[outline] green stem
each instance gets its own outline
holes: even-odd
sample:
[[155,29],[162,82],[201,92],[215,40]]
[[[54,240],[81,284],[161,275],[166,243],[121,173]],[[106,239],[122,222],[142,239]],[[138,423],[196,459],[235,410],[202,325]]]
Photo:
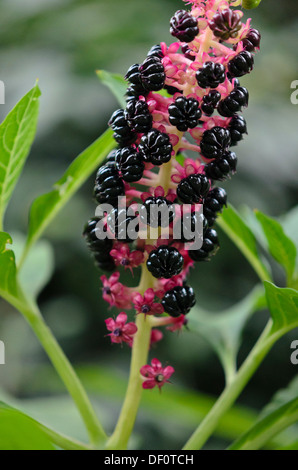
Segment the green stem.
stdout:
[[87,445],[78,441],[74,439],[59,433],[45,426],[40,423],[36,422],[37,425],[50,440],[52,443],[64,450],[92,450],[92,446]]
[[198,427],[184,447],[184,450],[197,450],[201,449],[217,427],[220,420],[223,416],[231,407],[239,396],[263,360],[277,340],[279,339],[280,335],[272,334],[272,320],[269,321],[263,333],[253,349],[231,383],[226,388],[210,412]]
[[73,368],[60,347],[52,333],[45,323],[41,314],[37,306],[31,302],[24,298],[23,302],[17,301],[12,303],[23,315],[31,327],[50,359],[52,363],[65,385],[73,399],[79,411],[84,422],[90,438],[91,443],[97,446],[103,446],[107,437],[100,423],[97,418],[86,392],[76,374]]
[[[132,432],[140,403],[142,392],[142,380],[140,374],[141,367],[147,363],[150,344],[151,332],[151,323],[150,318],[142,314],[137,315],[136,324],[138,330],[134,338],[132,350],[130,374],[128,385],[124,401],[117,424],[113,433],[107,443],[106,448],[116,450],[125,450]],[[142,267],[142,276],[139,288],[140,293],[144,293],[149,288],[153,286],[155,281],[147,269],[145,264]]]

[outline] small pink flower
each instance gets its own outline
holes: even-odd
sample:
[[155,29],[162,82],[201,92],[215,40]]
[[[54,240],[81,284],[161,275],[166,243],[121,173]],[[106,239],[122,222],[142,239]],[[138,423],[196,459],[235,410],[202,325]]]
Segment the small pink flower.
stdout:
[[166,328],[168,330],[172,332],[177,331],[178,329],[178,331],[182,330],[183,327],[187,325],[188,321],[185,315],[181,315],[178,317],[172,318],[172,320],[171,325]]
[[119,282],[120,273],[116,272],[111,275],[109,279],[104,275],[100,278],[103,284],[103,296],[104,300],[108,302],[111,306],[115,306],[119,308],[127,309],[131,309],[131,294],[130,289],[125,286]]
[[176,161],[174,164],[175,168],[175,172],[172,176],[171,178],[173,182],[178,183],[183,179],[192,174],[204,173],[204,167],[201,162],[200,159],[194,160],[187,158],[184,162],[183,166],[177,163]]
[[131,252],[129,246],[123,243],[116,243],[114,248],[111,250],[110,255],[114,258],[116,266],[122,266],[126,269],[130,269],[132,273],[133,268],[137,267],[144,262],[144,255],[141,251],[137,250]]
[[143,297],[140,293],[136,293],[133,298],[133,302],[137,313],[142,313],[146,315],[162,314],[164,310],[161,304],[159,303],[155,303],[154,301],[155,297],[155,293],[153,289],[149,287],[145,292]]
[[116,320],[109,318],[105,321],[107,329],[112,332],[107,336],[110,336],[112,343],[120,343],[124,342],[129,344],[131,347],[133,340],[133,336],[136,334],[137,330],[135,323],[131,322],[127,323],[127,317],[126,313],[122,312],[117,316]]
[[142,385],[144,389],[153,389],[156,385],[159,389],[166,383],[168,383],[170,378],[175,371],[173,367],[169,366],[163,368],[161,363],[157,358],[151,360],[151,365],[146,365],[141,368],[140,371],[143,381]]
[[150,346],[150,347],[154,344],[162,340],[163,338],[163,334],[160,330],[156,329],[152,329],[151,333]]

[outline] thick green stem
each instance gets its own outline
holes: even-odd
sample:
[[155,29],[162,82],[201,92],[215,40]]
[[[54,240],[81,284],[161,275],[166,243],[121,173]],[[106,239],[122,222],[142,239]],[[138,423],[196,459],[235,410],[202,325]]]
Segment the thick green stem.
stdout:
[[107,437],[100,423],[97,418],[86,392],[76,374],[73,368],[60,347],[52,333],[45,323],[36,305],[25,300],[22,303],[18,301],[14,303],[16,308],[22,313],[33,330],[65,385],[73,399],[79,411],[84,422],[91,441],[93,445],[103,447]]
[[280,336],[272,334],[272,320],[270,320],[261,336],[255,346],[242,366],[239,370],[234,379],[226,388],[210,412],[202,422],[190,438],[184,447],[184,450],[197,450],[201,449],[217,427],[220,420],[235,402],[259,366],[274,344]]

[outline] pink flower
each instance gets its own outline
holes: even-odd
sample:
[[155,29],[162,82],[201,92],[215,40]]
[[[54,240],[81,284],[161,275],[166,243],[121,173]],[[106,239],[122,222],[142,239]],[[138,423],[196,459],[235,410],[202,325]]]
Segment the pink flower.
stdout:
[[151,360],[151,365],[146,365],[141,368],[140,371],[143,381],[142,385],[144,389],[153,389],[156,385],[159,389],[166,383],[168,383],[170,378],[175,371],[173,367],[169,366],[163,368],[161,363],[157,358]]
[[130,289],[125,286],[119,282],[120,273],[116,272],[111,275],[109,279],[104,275],[100,278],[103,284],[103,296],[104,300],[108,302],[111,306],[115,306],[119,308],[127,309],[131,309],[131,294]]
[[171,325],[166,328],[168,330],[173,332],[178,330],[182,330],[183,327],[187,325],[188,321],[185,315],[181,315],[178,317],[172,317],[171,321],[172,319]]
[[109,252],[114,259],[117,266],[124,266],[125,269],[130,269],[132,273],[133,268],[137,267],[144,262],[144,255],[141,251],[137,250],[131,252],[129,246],[123,243],[116,243],[114,248]]
[[162,340],[163,338],[163,334],[160,330],[156,329],[152,329],[151,333],[150,346],[150,347],[154,344]]
[[155,293],[153,289],[149,287],[145,292],[143,297],[140,293],[136,293],[133,298],[133,302],[137,313],[142,313],[146,315],[162,314],[164,310],[161,304],[159,303],[155,303],[154,301],[155,297]]
[[203,173],[204,171],[204,167],[201,162],[200,159],[194,160],[187,158],[184,162],[183,166],[181,165],[176,162],[174,164],[175,168],[175,172],[172,176],[171,178],[173,182],[178,183],[183,179],[190,175],[190,174],[194,174]]
[[131,347],[133,340],[133,336],[136,334],[137,330],[135,323],[131,322],[127,323],[127,317],[126,313],[122,312],[117,316],[116,320],[109,318],[105,321],[107,329],[112,332],[107,336],[110,336],[112,343],[120,343],[124,342],[129,344]]

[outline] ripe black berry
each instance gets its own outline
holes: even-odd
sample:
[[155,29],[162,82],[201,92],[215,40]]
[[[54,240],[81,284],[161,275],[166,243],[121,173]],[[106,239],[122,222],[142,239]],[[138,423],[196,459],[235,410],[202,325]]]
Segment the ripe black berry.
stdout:
[[227,196],[226,192],[223,188],[215,187],[209,193],[204,202],[203,210],[204,214],[207,219],[210,228],[214,223],[218,213],[222,211],[223,207],[227,205]]
[[140,209],[140,218],[143,223],[149,225],[154,228],[160,227],[168,227],[173,220],[175,215],[175,209],[173,204],[164,197],[159,197],[149,196],[144,202]]
[[230,131],[231,137],[231,146],[237,145],[237,143],[243,139],[243,134],[247,134],[247,127],[245,119],[242,116],[236,115],[234,116],[233,116],[229,124],[228,129]]
[[225,68],[222,64],[208,61],[196,73],[196,77],[198,84],[202,88],[217,88],[220,83],[224,82],[226,77]]
[[187,286],[177,286],[165,294],[162,300],[162,304],[166,313],[168,313],[170,316],[177,317],[183,314],[187,314],[196,303],[195,296],[194,292],[192,288]]
[[203,97],[203,100],[201,105],[201,109],[205,115],[210,116],[212,115],[219,102],[221,98],[221,94],[216,90],[211,90],[208,94]]
[[117,150],[115,149],[111,151],[106,158],[106,163],[104,164],[108,165],[115,166],[115,157]]
[[133,99],[128,102],[128,103],[126,108],[124,112],[124,116],[128,125],[131,129],[133,131],[137,133],[144,133],[149,131],[152,127],[153,119],[149,111],[147,103],[144,101]]
[[181,180],[177,188],[177,195],[180,200],[184,203],[188,204],[192,204],[201,203],[205,197],[208,193],[210,188],[210,184],[208,178],[203,174],[192,174]]
[[125,147],[120,149],[116,152],[115,159],[117,168],[121,173],[122,178],[127,182],[134,182],[138,181],[142,178],[144,169],[144,164],[140,156],[134,147]]
[[180,273],[183,267],[184,261],[183,257],[176,248],[172,247],[165,246],[161,246],[150,253],[149,257],[147,261],[147,267],[150,272],[154,277],[159,278],[164,278],[168,279]]
[[208,159],[219,158],[223,156],[223,155],[228,149],[231,143],[231,138],[230,133],[227,129],[217,126],[211,129],[204,132],[200,145],[202,155]]
[[149,162],[153,164],[158,166],[168,162],[171,158],[171,154],[173,149],[168,134],[163,133],[156,129],[152,129],[146,135],[142,136],[139,146],[139,152],[144,161]]
[[152,46],[147,55],[147,57],[152,57],[154,56],[160,58],[160,59],[164,57],[164,55],[163,53],[160,45],[156,45]]
[[209,26],[212,30],[215,36],[220,37],[224,42],[230,38],[237,38],[238,32],[241,28],[242,24],[241,23],[241,18],[238,12],[230,9],[226,9],[222,11],[217,13],[213,17],[211,21],[209,21]]
[[109,121],[109,125],[110,125],[114,132],[114,137],[117,142],[122,146],[129,145],[136,141],[137,135],[133,130],[129,127],[124,115],[124,109],[117,109],[112,115]]
[[190,49],[188,44],[186,43],[181,46],[181,49],[185,57],[190,60],[193,61],[195,60],[195,56],[192,50]]
[[237,87],[223,100],[219,104],[217,109],[219,113],[223,116],[227,117],[231,117],[238,112],[241,111],[243,106],[246,107],[248,106],[249,94],[247,89],[243,87]]
[[211,256],[215,254],[219,246],[218,236],[216,231],[213,229],[208,228],[204,235],[203,244],[201,248],[197,250],[189,250],[188,253],[191,258],[195,261],[209,261]]
[[128,102],[132,99],[139,99],[140,96],[146,97],[147,96],[149,92],[144,89],[141,84],[132,84],[132,85],[128,87],[126,94],[127,99],[125,100]]
[[107,203],[113,205],[117,204],[119,197],[124,195],[124,186],[123,182],[118,173],[117,169],[113,166],[109,164],[101,167],[98,171],[96,177],[94,191],[94,196],[96,200],[99,204]]
[[[182,214],[182,217],[176,223],[173,228],[173,235],[174,239],[183,242],[193,242],[196,236],[200,237],[208,228],[208,224],[207,220],[203,214],[193,211],[193,212]],[[198,223],[201,222],[201,224]]]
[[140,76],[140,81],[142,85],[146,90],[151,91],[158,91],[162,89],[164,85],[166,76],[165,75],[164,67],[159,57],[154,56],[150,56],[141,64],[139,68]]
[[222,157],[215,160],[205,165],[205,173],[207,177],[213,180],[217,180],[221,181],[225,180],[230,173],[234,174],[236,170],[237,164],[237,155],[233,152],[227,151]]
[[139,227],[136,215],[128,215],[130,209],[126,207],[124,208],[114,208],[109,214],[107,218],[107,223],[110,230],[117,240],[121,241],[125,243],[129,243],[136,239],[138,235]]
[[242,40],[243,46],[246,51],[253,52],[260,47],[261,36],[260,32],[256,29],[250,29],[248,33],[244,39]]
[[251,53],[247,51],[242,51],[228,63],[228,70],[231,77],[240,77],[245,75],[249,73],[253,70],[254,60],[254,59]]
[[131,83],[135,85],[139,85],[141,84],[139,67],[140,67],[139,64],[133,64],[128,70],[125,76],[125,79],[129,81]]
[[170,33],[181,41],[188,43],[194,40],[194,38],[198,35],[199,31],[197,24],[197,20],[188,12],[184,10],[178,10],[172,18],[171,17],[170,24],[171,28],[170,29]]
[[188,127],[192,129],[197,126],[202,113],[199,107],[198,101],[194,98],[187,98],[183,96],[176,98],[175,102],[170,105],[168,109],[169,113],[169,120],[172,125],[177,127],[178,130],[184,132],[188,130]]
[[177,88],[173,86],[168,85],[164,85],[164,89],[166,90],[168,94],[172,96],[176,93],[182,93],[182,91]]
[[98,226],[99,218],[93,218],[86,224],[84,229],[83,236],[85,237],[87,245],[94,257],[97,265],[100,269],[108,271],[113,271],[115,268],[115,264],[113,259],[110,254],[110,250],[111,250],[114,242],[110,239],[105,237],[104,231],[102,226]]

